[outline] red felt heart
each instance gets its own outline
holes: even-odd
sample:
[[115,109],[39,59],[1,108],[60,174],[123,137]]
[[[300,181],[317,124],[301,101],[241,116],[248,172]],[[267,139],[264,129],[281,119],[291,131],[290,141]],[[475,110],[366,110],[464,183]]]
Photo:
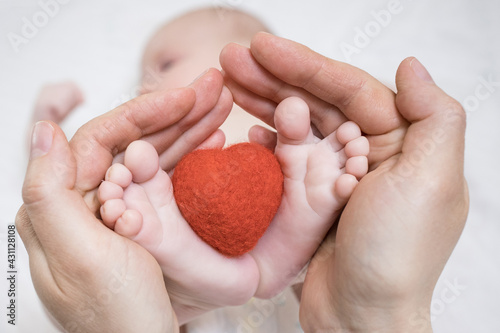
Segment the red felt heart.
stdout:
[[252,143],[239,143],[224,149],[207,149],[197,150],[185,156],[176,166],[172,179],[175,199],[182,214],[193,230],[206,242],[223,254],[229,256],[239,256],[249,251],[254,247],[269,225],[280,204],[283,190],[283,176],[279,163],[271,151],[260,145]]

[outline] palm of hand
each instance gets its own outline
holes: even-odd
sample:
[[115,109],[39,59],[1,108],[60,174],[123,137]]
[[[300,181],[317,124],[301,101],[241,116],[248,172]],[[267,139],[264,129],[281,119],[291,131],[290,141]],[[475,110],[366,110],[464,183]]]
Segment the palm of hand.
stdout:
[[[435,164],[427,165],[416,163],[415,150],[408,149],[416,137],[410,130],[404,140],[403,152],[385,161],[361,180],[343,212],[336,230],[332,230],[311,263],[304,287],[301,306],[305,309],[318,303],[328,305],[335,304],[334,311],[338,317],[348,318],[357,312],[362,313],[376,309],[382,311],[389,309],[425,308],[439,275],[461,231],[461,227],[450,229],[450,224],[442,223],[454,215],[459,218],[451,223],[462,225],[466,207],[467,188],[462,173],[443,169]],[[329,284],[329,292],[325,293],[324,284],[327,280]],[[415,293],[422,295],[420,299],[410,299]],[[421,274],[430,271],[438,272],[432,276]],[[453,201],[449,201],[457,193],[464,193]],[[422,242],[427,243],[428,248],[422,248]],[[434,142],[438,148],[442,142]]]
[[[307,313],[307,309],[331,308],[333,303],[342,308],[338,303],[361,302],[373,296],[374,303],[381,298],[376,295],[388,293],[393,295],[404,289],[405,283],[425,291],[427,296],[433,279],[419,279],[419,272],[439,271],[457,239],[466,214],[466,188],[460,166],[464,163],[458,159],[463,148],[458,138],[463,135],[464,123],[463,114],[456,123],[443,111],[450,108],[450,115],[460,115],[460,106],[449,98],[443,100],[443,94],[431,83],[423,83],[414,77],[411,58],[402,63],[397,75],[398,94],[396,99],[394,93],[366,73],[350,66],[321,56],[299,44],[265,34],[258,34],[252,42],[251,50],[234,45],[227,46],[221,55],[221,61],[229,86],[235,88],[234,100],[241,106],[271,124],[275,105],[290,96],[300,96],[310,105],[313,125],[324,135],[332,132],[346,118],[355,121],[361,128],[370,142],[369,160],[372,171],[360,182],[343,213],[338,226],[337,239],[333,230],[313,259],[304,286],[302,311],[312,317],[317,316],[316,310]],[[436,113],[435,101],[441,101],[445,107]],[[256,94],[259,98],[258,109],[251,101]],[[423,244],[430,244],[427,251],[420,250]],[[441,137],[440,133],[453,133],[448,137]],[[323,304],[314,304],[319,299],[323,299]],[[448,215],[457,219],[450,223]],[[428,281],[424,287],[418,281]],[[447,234],[447,228],[454,232]],[[436,246],[442,240],[442,246]]]

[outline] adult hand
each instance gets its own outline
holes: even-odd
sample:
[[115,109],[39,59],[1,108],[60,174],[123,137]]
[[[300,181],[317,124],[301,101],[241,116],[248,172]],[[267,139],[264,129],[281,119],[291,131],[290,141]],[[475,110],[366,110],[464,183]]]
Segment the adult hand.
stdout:
[[[360,126],[370,143],[369,163],[372,169],[401,150],[402,140],[406,132],[408,122],[399,113],[395,106],[395,93],[362,70],[341,62],[335,61],[320,55],[300,44],[265,33],[259,33],[254,38],[249,49],[236,44],[230,44],[222,50],[220,57],[226,84],[231,90],[235,102],[247,111],[274,127],[274,111],[278,103],[290,96],[298,96],[307,102],[311,111],[311,122],[316,131],[317,136],[324,137],[336,130],[338,126],[349,119],[354,121]],[[249,134],[250,139],[274,147],[276,138],[262,127],[254,127]]]
[[63,133],[54,123],[40,122],[35,126],[30,160],[23,189],[24,204],[19,211],[16,224],[30,257],[30,265],[33,282],[41,300],[65,330],[72,332],[178,332],[178,326],[170,304],[161,271],[155,259],[140,246],[106,228],[95,216],[97,209],[95,192],[112,160],[131,142],[140,138],[152,142],[161,155],[161,166],[168,170],[185,154],[206,140],[219,141],[224,140],[216,130],[224,120],[232,107],[232,99],[218,71],[212,69],[189,87],[141,96],[86,124],[78,131],[68,145]]
[[[370,141],[371,149],[369,160],[373,171],[362,179],[342,214],[337,230],[332,230],[310,264],[302,295],[301,310],[301,322],[305,332],[432,332],[429,317],[430,303],[434,286],[462,231],[468,209],[468,194],[463,172],[465,113],[460,105],[436,86],[423,66],[412,57],[402,62],[397,74],[397,96],[366,73],[350,66],[324,57],[301,45],[266,34],[258,34],[253,41],[250,50],[234,45],[228,46],[221,55],[221,62],[236,102],[272,125],[273,107],[283,99],[293,95],[301,96],[310,104],[313,125],[325,136],[346,118],[357,122]],[[253,133],[254,140],[269,141],[269,133],[257,128]]]

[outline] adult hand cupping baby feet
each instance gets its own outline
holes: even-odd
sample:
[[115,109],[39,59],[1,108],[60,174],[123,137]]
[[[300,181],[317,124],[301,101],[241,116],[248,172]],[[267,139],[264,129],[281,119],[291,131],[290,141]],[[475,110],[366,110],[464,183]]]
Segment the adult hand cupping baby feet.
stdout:
[[212,134],[222,123],[229,112],[232,98],[222,84],[222,77],[218,71],[212,70],[201,77],[189,88],[176,89],[143,95],[91,121],[80,128],[68,144],[60,128],[55,123],[41,122],[35,127],[32,143],[32,151],[23,189],[23,204],[16,218],[16,226],[29,254],[32,279],[37,293],[48,310],[65,330],[88,332],[178,332],[177,320],[172,310],[161,270],[153,256],[140,246],[103,226],[96,217],[96,191],[113,159],[134,140],[142,139],[152,143],[160,153],[162,166],[168,169],[185,154],[210,137],[212,142],[220,142]]
[[104,223],[121,235],[131,239],[141,245],[155,257],[160,265],[165,276],[165,283],[180,323],[185,322],[197,315],[221,306],[243,304],[254,295],[259,279],[258,269],[252,257],[247,254],[234,258],[225,257],[197,236],[181,214],[175,201],[171,180],[167,173],[160,168],[158,155],[154,147],[144,141],[136,141],[129,145],[125,154],[124,164],[115,164],[109,168],[106,177],[99,190],[99,198],[102,203],[101,214]]
[[[467,187],[463,174],[463,164],[465,113],[458,103],[436,86],[423,66],[413,58],[406,59],[399,67],[396,79],[398,90],[397,96],[387,88],[359,69],[324,57],[299,44],[266,34],[258,34],[254,39],[250,50],[234,45],[227,47],[220,57],[235,101],[271,124],[275,105],[290,96],[301,96],[310,105],[312,122],[324,136],[336,128],[342,115],[357,122],[370,142],[369,166],[373,171],[364,177],[354,192],[341,217],[337,231],[333,229],[311,262],[302,292],[301,323],[306,332],[352,331],[357,332],[431,332],[429,313],[433,288],[461,232],[467,215],[468,201]],[[270,142],[268,133],[254,130],[254,139]]]
[[[306,331],[316,332],[320,328],[325,331],[388,332],[432,332],[430,317],[430,307],[434,286],[462,231],[468,211],[468,194],[463,172],[465,113],[460,105],[436,86],[422,65],[413,57],[401,62],[396,78],[398,89],[396,104],[401,113],[411,124],[404,139],[401,152],[388,159],[362,180],[343,213],[336,231],[332,232],[311,263],[304,285],[302,297],[301,322]],[[317,311],[329,307],[329,312]]]
[[[158,155],[151,145],[143,141],[137,141],[128,146],[123,164],[114,164],[108,171],[105,179],[99,190],[99,198],[102,203],[101,214],[104,223],[118,233],[135,241],[148,250],[158,261],[165,275],[166,285],[180,321],[184,322],[195,315],[219,306],[242,304],[254,295],[268,298],[284,289],[311,257],[354,189],[358,181],[367,171],[368,142],[354,123],[348,122],[340,126],[338,130],[321,140],[313,135],[310,126],[308,106],[299,98],[289,98],[279,105],[276,114],[276,120],[279,139],[275,152],[285,177],[283,199],[277,214],[268,230],[251,253],[232,258],[226,257],[213,249],[194,233],[179,210],[175,200],[171,181],[167,173],[159,168]],[[233,208],[227,199],[217,204],[226,206],[212,207],[211,213],[218,219],[222,218],[224,210]],[[211,229],[221,228],[218,221],[212,221]],[[271,170],[257,170],[261,165],[255,165],[255,173],[271,172]],[[218,175],[212,175],[213,186],[217,187]],[[230,234],[220,241],[233,242]],[[262,207],[250,206],[246,209],[258,210]],[[201,174],[207,170],[191,170]],[[196,190],[191,200],[197,200]],[[222,182],[236,182],[236,178]],[[222,228],[214,234],[226,232]],[[243,229],[243,235],[251,232]],[[255,158],[252,163],[260,163]],[[228,189],[234,196],[234,190]]]

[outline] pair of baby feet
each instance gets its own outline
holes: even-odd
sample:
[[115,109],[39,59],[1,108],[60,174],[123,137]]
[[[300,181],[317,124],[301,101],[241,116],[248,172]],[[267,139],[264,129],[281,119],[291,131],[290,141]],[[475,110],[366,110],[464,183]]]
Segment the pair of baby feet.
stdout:
[[340,213],[361,177],[365,175],[368,169],[367,156],[369,149],[368,141],[354,122],[347,122],[323,139],[315,137],[310,126],[310,113],[307,104],[296,96],[280,102],[275,111],[275,124],[277,132],[277,142],[275,153],[284,174],[284,190],[281,204],[270,226],[255,248],[249,253],[236,258],[226,258],[201,240],[193,231],[183,217],[176,204],[169,175],[159,167],[159,157],[153,146],[143,141],[137,141],[130,144],[126,151],[123,164],[112,164],[97,194],[101,203],[101,216],[104,224],[119,234],[136,242],[150,252],[157,260],[163,271],[173,306],[180,322],[185,322],[196,315],[220,306],[243,304],[253,296],[268,298],[283,290],[307,263]]

